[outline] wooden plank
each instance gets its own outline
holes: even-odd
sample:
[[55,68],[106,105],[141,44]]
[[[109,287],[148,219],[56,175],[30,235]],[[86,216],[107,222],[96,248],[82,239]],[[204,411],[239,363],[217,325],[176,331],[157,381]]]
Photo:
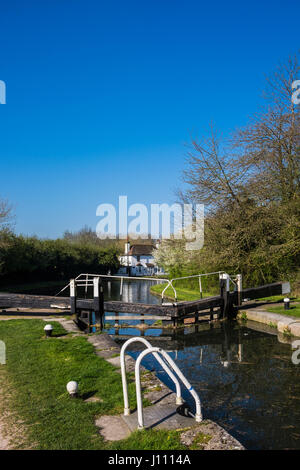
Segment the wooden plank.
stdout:
[[0,307],[5,308],[13,307],[20,308],[51,308],[51,305],[59,303],[60,306],[70,307],[70,298],[59,297],[50,296],[30,295],[20,294],[0,293]]
[[166,316],[148,315],[143,316],[135,315],[125,315],[115,316],[105,315],[105,320],[117,320],[115,319],[122,320],[170,320],[170,316]]
[[[108,312],[133,313],[138,313],[146,315],[148,314],[163,316],[167,315],[171,316],[174,315],[174,310],[175,312],[176,307],[151,304],[133,303],[128,303],[117,301],[105,301],[104,303],[105,311]],[[83,301],[78,300],[79,305]]]
[[[43,296],[19,294],[0,293],[0,308],[51,308],[52,305],[58,304],[61,306],[70,307],[70,298],[66,297]],[[104,304],[104,310],[108,312],[135,313],[163,316],[172,315],[176,307],[170,306],[164,306],[152,304],[132,303],[127,303],[119,301],[106,301]],[[90,310],[94,309],[94,299],[80,299],[78,298],[75,305],[80,309]]]
[[[222,306],[223,299],[219,296],[216,296],[194,301],[186,302],[171,303],[167,305],[162,305],[135,303],[127,303],[119,301],[108,301],[104,302],[104,308],[105,312],[113,312],[145,315],[143,320],[149,319],[146,317],[151,315],[151,319],[168,319],[175,318],[179,319],[191,314],[197,315],[200,311]],[[57,305],[61,308],[70,308],[70,297],[61,297],[4,293],[0,293],[0,308],[40,308],[47,309]],[[242,290],[242,298],[253,299],[286,294],[290,291],[289,283],[278,282],[267,285],[254,288],[246,289]],[[84,310],[94,310],[94,299],[82,299],[76,298],[76,308]],[[230,293],[230,301],[236,304],[237,293]]]
[[[140,335],[138,336],[144,337],[149,341],[170,341],[173,339],[172,336],[156,336]],[[119,335],[117,331],[117,334],[109,334],[112,338],[122,340],[126,340],[130,338],[133,338],[133,335],[127,334],[129,335],[120,334]]]
[[[221,301],[219,296],[205,299],[200,299],[196,301],[184,302],[180,302],[176,304],[162,305],[135,303],[127,303],[119,301],[104,301],[104,307],[105,312],[112,312],[150,315],[172,317],[177,316],[183,316],[186,314],[207,309],[213,307],[219,307]],[[51,308],[55,305],[61,308],[70,308],[70,297],[60,297],[33,295],[0,293],[0,308]],[[93,299],[78,299],[76,305],[80,309],[93,310]]]
[[196,301],[184,302],[178,303],[177,307],[178,309],[178,313],[179,317],[183,317],[191,313],[199,312],[205,310],[216,307],[220,307],[222,302],[222,300],[220,296],[214,296],[216,297],[211,297],[203,299],[200,299]]
[[281,282],[276,282],[278,283],[274,283],[266,285],[253,288],[245,289],[243,289],[242,294],[242,299],[246,298],[252,300],[267,297],[278,295],[282,295],[286,294],[290,292],[290,285],[289,283]]
[[195,313],[195,312],[185,314],[179,318],[183,319],[192,318],[197,318],[201,319],[203,317],[209,316],[210,314],[210,310],[207,309],[206,311],[203,311]]

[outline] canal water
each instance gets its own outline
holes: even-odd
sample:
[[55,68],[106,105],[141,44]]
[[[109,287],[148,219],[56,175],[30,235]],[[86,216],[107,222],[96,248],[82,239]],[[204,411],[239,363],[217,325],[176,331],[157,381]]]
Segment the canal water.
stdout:
[[[199,325],[177,330],[150,327],[152,322],[148,320],[148,328],[144,330],[127,327],[121,313],[119,323],[122,328],[114,329],[114,321],[105,322],[110,324],[106,331],[122,344],[127,337],[144,335],[154,346],[159,346],[167,350],[201,397],[204,417],[214,420],[236,437],[248,449],[300,449],[300,366],[294,365],[291,360],[292,353],[290,339],[278,334],[276,329],[253,322],[242,323],[236,322],[214,323],[210,325],[206,322]],[[151,294],[148,289],[152,282],[140,281],[124,281],[122,300],[126,302],[137,302],[156,304],[161,302],[160,298]],[[159,365],[152,357],[148,356],[143,363],[148,369],[155,370],[160,379],[172,389],[173,385]],[[116,281],[105,281],[105,299],[120,300],[120,283]],[[128,352],[136,359],[141,349],[139,343],[135,343]],[[189,394],[184,391],[183,396],[193,409],[194,404]],[[133,326],[140,321],[130,321]],[[56,293],[48,291],[49,295]]]
[[[188,327],[175,333],[170,329],[149,328],[144,331],[133,328],[118,328],[119,337],[124,340],[124,335],[129,335],[151,337],[150,342],[167,350],[200,396],[203,408],[204,417],[214,420],[230,432],[248,449],[300,449],[300,366],[294,365],[291,360],[292,353],[290,340],[277,336],[277,330],[252,322],[247,322],[247,326],[236,321],[210,325],[206,322],[197,326]],[[133,281],[124,284],[123,301],[150,303],[159,303],[161,299],[149,294],[149,282]],[[173,385],[159,365],[152,357],[148,355],[143,364],[149,369],[154,369],[161,380],[173,389]],[[111,282],[109,297],[118,300],[120,291],[118,282]],[[130,354],[136,358],[140,351],[140,345],[132,346]],[[189,394],[185,392],[184,397],[193,408],[193,402]],[[116,330],[112,327],[107,330],[110,334],[114,334]]]

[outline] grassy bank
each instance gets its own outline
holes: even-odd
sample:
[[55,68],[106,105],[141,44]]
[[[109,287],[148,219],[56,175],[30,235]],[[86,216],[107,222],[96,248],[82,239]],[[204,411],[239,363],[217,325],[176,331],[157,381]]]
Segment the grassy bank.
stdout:
[[272,313],[275,313],[289,316],[300,317],[300,303],[294,303],[292,302],[289,310],[285,310],[284,307],[284,305],[280,306],[268,307],[268,309],[267,310]]
[[[189,301],[201,299],[200,295],[199,288],[179,287],[175,286],[177,294],[177,300],[182,301]],[[150,292],[156,295],[161,295],[162,291],[166,286],[166,284],[157,284],[150,287]],[[164,298],[172,300],[175,300],[173,288],[168,287],[164,294]],[[216,295],[216,293],[211,292],[203,292],[203,297],[206,297]]]
[[[180,442],[180,433],[176,431],[152,430],[135,432],[127,439],[113,443],[104,442],[94,423],[95,417],[122,413],[123,403],[121,378],[116,368],[103,359],[95,355],[93,346],[88,342],[86,337],[67,334],[60,324],[53,322],[54,331],[52,338],[45,338],[43,329],[45,322],[38,320],[10,320],[0,322],[0,339],[5,342],[7,350],[7,365],[0,365],[0,391],[5,394],[5,405],[0,399],[0,419],[8,409],[12,411],[14,419],[10,424],[8,416],[9,429],[16,427],[16,420],[20,419],[26,432],[14,442],[14,448],[53,449],[175,449],[187,449]],[[79,397],[75,399],[69,398],[66,389],[66,383],[71,380],[76,380],[80,385]],[[129,376],[129,395],[132,407],[135,407],[135,386],[131,376]],[[98,397],[101,401],[93,402],[83,401],[90,396]]]

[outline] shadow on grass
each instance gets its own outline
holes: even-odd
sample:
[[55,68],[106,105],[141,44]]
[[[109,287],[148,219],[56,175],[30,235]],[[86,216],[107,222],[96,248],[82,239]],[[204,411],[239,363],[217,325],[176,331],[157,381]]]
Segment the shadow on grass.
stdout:
[[79,393],[79,398],[84,399],[82,400],[86,400],[90,398],[95,396],[97,392],[97,390],[93,390],[91,391],[86,393],[80,394]]

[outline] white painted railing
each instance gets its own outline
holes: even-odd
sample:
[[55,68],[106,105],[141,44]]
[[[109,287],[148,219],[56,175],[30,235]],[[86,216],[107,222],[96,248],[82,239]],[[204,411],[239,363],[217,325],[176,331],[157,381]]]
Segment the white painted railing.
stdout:
[[[87,292],[87,288],[93,286],[93,278],[102,278],[112,280],[116,279],[121,281],[120,292],[122,296],[122,291],[123,281],[128,279],[138,281],[142,280],[147,281],[154,281],[159,283],[168,282],[170,281],[164,278],[146,277],[140,277],[113,275],[96,274],[86,273],[81,273],[74,279],[78,287],[85,287],[85,292]],[[56,295],[57,296],[71,286],[69,282],[68,284],[61,289]]]
[[[130,339],[125,342],[121,349],[120,357],[121,369],[122,381],[124,401],[124,415],[126,416],[130,414],[130,409],[129,404],[127,383],[126,374],[125,351],[129,345],[135,342],[140,342],[144,344],[148,349],[152,348],[151,343],[144,338],[140,337],[135,337]],[[181,389],[180,384],[178,380],[164,361],[160,357],[157,353],[153,353],[155,358],[170,377],[173,381],[175,385],[176,389],[176,405],[180,405],[183,404],[183,400],[181,396]]]
[[[130,410],[129,406],[125,362],[125,351],[128,345],[136,341],[144,343],[147,347],[138,357],[135,367],[136,393],[137,399],[138,429],[144,429],[144,421],[141,390],[140,373],[140,365],[143,358],[149,354],[153,354],[160,364],[176,385],[176,404],[182,404],[183,402],[181,395],[180,385],[177,379],[166,363],[167,362],[189,391],[195,400],[196,410],[195,418],[196,422],[202,422],[202,415],[200,399],[198,395],[175,363],[171,358],[167,352],[160,348],[154,347],[146,340],[144,338],[136,337],[129,340],[122,346],[120,359],[121,363],[122,380],[124,399],[124,414],[125,416],[130,414]],[[161,360],[160,354],[163,358]]]
[[166,290],[170,287],[173,289],[175,300],[176,303],[177,301],[177,294],[175,286],[172,284],[176,281],[188,279],[197,278],[199,279],[199,289],[200,297],[201,299],[203,295],[202,282],[202,277],[214,275],[218,275],[221,276],[219,275],[225,272],[223,271],[217,271],[219,272],[203,273],[200,274],[174,278],[167,281],[168,283],[161,293],[162,301],[163,303],[164,298],[164,294]]

